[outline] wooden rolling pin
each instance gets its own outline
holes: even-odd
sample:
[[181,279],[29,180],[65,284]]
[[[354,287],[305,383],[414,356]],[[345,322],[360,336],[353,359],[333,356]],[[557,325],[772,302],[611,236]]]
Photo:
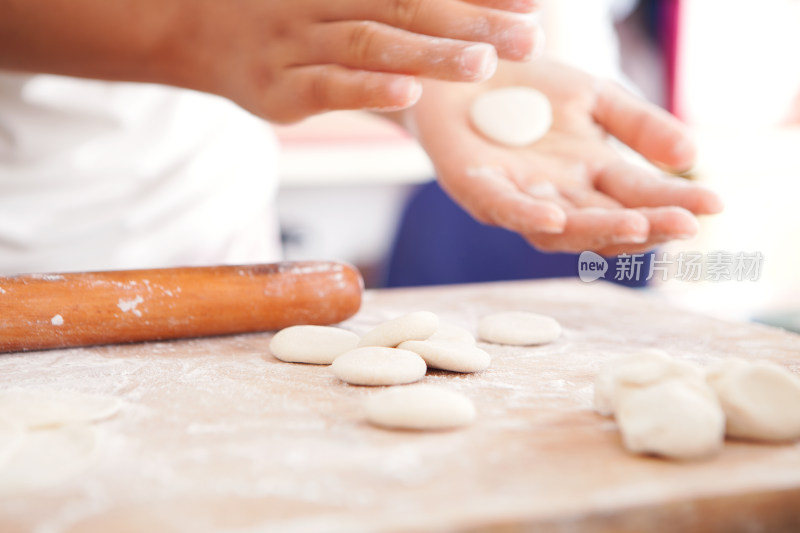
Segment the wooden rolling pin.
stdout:
[[179,268],[58,274],[34,274],[0,278],[0,352],[196,337],[273,330],[297,324],[333,324],[350,317],[359,309],[363,284],[360,274],[351,266],[333,262],[286,262],[262,265]]

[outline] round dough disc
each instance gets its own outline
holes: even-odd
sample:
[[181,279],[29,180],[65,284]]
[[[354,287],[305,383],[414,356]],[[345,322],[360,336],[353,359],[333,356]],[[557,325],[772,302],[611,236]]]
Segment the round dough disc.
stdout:
[[475,419],[475,408],[470,399],[460,393],[434,385],[421,384],[403,387],[394,387],[374,395],[367,400],[365,406],[367,420],[374,425],[390,428],[413,429],[446,429],[467,425]]
[[515,147],[529,146],[545,135],[552,125],[553,117],[550,102],[544,94],[532,88],[521,86],[512,86],[486,92],[477,97],[472,104],[470,111],[470,117],[473,124],[479,132],[489,139],[500,144]]
[[399,348],[415,352],[421,356],[429,368],[433,368],[450,371],[466,373],[483,371],[489,367],[492,357],[485,351],[475,346],[460,342],[424,340],[426,341],[407,341],[400,344]]
[[359,344],[359,335],[344,329],[329,326],[307,325],[298,325],[283,329],[274,335],[269,346],[270,352],[277,358],[286,362],[317,364],[331,364],[338,356],[347,351],[354,349]]
[[356,385],[369,385],[373,386],[405,384],[414,382],[423,378],[427,370],[424,360],[417,354],[410,351],[393,348],[374,346],[355,348],[337,357],[331,366],[334,375],[343,381]]
[[462,327],[450,324],[440,324],[440,325],[436,332],[427,339],[429,341],[442,341],[462,343],[471,345],[475,345],[475,338],[470,331]]
[[0,414],[16,421],[24,427],[31,428],[37,428],[77,422],[86,422],[104,419],[110,417],[118,411],[122,404],[120,400],[114,397],[67,390],[35,389],[12,389],[0,393]]
[[561,335],[561,327],[557,321],[550,317],[528,312],[501,312],[484,316],[478,323],[478,337],[489,343],[523,346],[544,344],[552,342]]
[[396,347],[402,342],[409,340],[425,340],[436,332],[439,326],[439,319],[437,315],[428,311],[417,311],[382,323],[364,334],[360,341],[359,346],[373,346]]

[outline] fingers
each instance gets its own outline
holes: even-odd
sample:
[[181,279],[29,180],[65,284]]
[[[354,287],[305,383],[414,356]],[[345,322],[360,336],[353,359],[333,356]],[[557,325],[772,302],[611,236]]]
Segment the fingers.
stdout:
[[539,0],[463,0],[469,3],[495,9],[520,13],[530,13],[539,7]]
[[623,244],[633,246],[647,242],[650,228],[648,218],[644,215],[633,210],[619,209],[585,208],[567,212],[567,221],[563,232],[557,235],[535,234],[527,234],[523,235],[536,247],[544,251],[561,252],[578,252],[586,250],[597,250]]
[[697,233],[700,225],[694,215],[686,209],[674,206],[627,209],[614,199],[587,187],[559,188],[557,198],[554,192],[548,193],[548,181],[528,187],[525,191],[563,206],[572,204],[573,208],[565,207],[567,217],[563,232],[559,234],[527,233],[521,232],[533,245],[545,251],[562,252],[576,252],[591,250],[607,255],[615,255],[621,253],[637,253],[649,250],[662,243],[677,239],[688,239]]
[[564,210],[572,208],[573,206],[550,181],[541,181],[523,185],[517,183],[516,185],[525,194],[535,199],[542,201],[550,202],[560,207]]
[[597,207],[609,209],[619,208],[623,207],[618,201],[606,195],[588,187],[570,187],[560,189],[561,196],[567,199],[573,206],[580,207]]
[[693,166],[696,156],[696,149],[687,128],[668,112],[633,95],[614,82],[603,82],[599,87],[593,114],[595,120],[613,135],[648,159],[661,164],[676,171],[685,171]]
[[300,67],[291,69],[282,79],[280,85],[272,88],[264,96],[262,109],[250,110],[262,116],[269,116],[272,121],[283,123],[297,121],[314,114],[336,110],[369,109],[386,111],[402,109],[414,105],[421,95],[421,84],[414,77],[363,71],[355,71],[333,65],[326,66]]
[[696,235],[700,228],[699,223],[693,214],[687,210],[679,207],[663,207],[659,208],[641,208],[636,210],[648,219],[650,230],[648,240],[659,243],[677,239],[688,239]]
[[[302,57],[295,63],[308,65],[337,64],[353,69],[422,76],[451,81],[480,81],[490,78],[497,67],[497,53],[491,45],[428,37],[412,33],[381,24],[363,22],[341,22],[318,24],[310,32],[305,42]],[[343,46],[332,46],[331,43],[343,43]]]
[[589,208],[569,211],[565,231],[559,235],[528,235],[529,242],[543,251],[563,252],[579,252],[590,250],[606,256],[639,253],[651,250],[660,244],[677,239],[688,239],[697,233],[699,225],[695,217],[685,209],[675,207],[647,208],[631,210]]
[[552,202],[544,201],[529,197],[516,191],[511,191],[503,193],[499,193],[493,198],[491,206],[478,204],[478,209],[483,212],[488,223],[523,234],[527,234],[531,232],[551,232],[558,231],[563,228],[566,217],[562,209]]
[[597,207],[610,209],[623,207],[618,201],[601,192],[595,190],[592,180],[592,172],[587,164],[580,162],[570,162],[556,161],[545,158],[527,158],[515,163],[512,175],[518,188],[530,195],[538,198],[553,201],[567,208]]
[[647,217],[650,227],[650,231],[647,241],[641,244],[614,245],[595,250],[602,255],[608,256],[612,255],[642,253],[654,249],[659,245],[677,239],[687,239],[692,237],[699,231],[699,224],[696,218],[688,211],[678,207],[667,207],[663,208],[642,208],[636,210]]
[[562,208],[551,201],[534,198],[522,192],[507,178],[503,169],[487,166],[468,168],[467,175],[458,180],[450,180],[442,183],[443,187],[475,218],[481,222],[502,227],[522,234],[541,233],[556,233],[562,231],[567,217]]
[[711,191],[681,178],[667,176],[627,163],[618,163],[603,170],[596,177],[595,186],[597,190],[615,199],[627,207],[646,207],[675,206],[682,207],[696,214],[713,214],[722,211],[723,205],[719,197]]
[[[531,17],[488,8],[457,0],[339,0],[334,2],[326,2],[319,8],[322,19],[330,22],[360,20],[374,21],[422,35],[466,41],[488,43],[495,47],[500,58],[521,61],[529,59],[537,52],[536,43],[542,30]],[[510,0],[483,0],[479,4],[508,4]]]
[[615,255],[621,253],[636,253],[652,249],[659,244],[677,239],[687,239],[695,235],[699,228],[699,223],[691,212],[683,208],[674,206],[627,209],[610,197],[588,188],[573,187],[559,189],[560,201],[569,203],[578,208],[566,209],[567,222],[561,235],[525,235],[532,244],[546,251],[577,251],[592,250],[607,255]]

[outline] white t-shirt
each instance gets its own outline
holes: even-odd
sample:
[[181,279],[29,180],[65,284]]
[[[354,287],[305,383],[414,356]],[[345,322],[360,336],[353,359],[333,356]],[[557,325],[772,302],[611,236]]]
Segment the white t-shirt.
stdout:
[[273,205],[277,188],[277,142],[267,124],[220,97],[157,85],[107,82],[48,75],[34,75],[0,72],[0,275],[26,272],[100,270],[278,261],[280,254],[277,223]]

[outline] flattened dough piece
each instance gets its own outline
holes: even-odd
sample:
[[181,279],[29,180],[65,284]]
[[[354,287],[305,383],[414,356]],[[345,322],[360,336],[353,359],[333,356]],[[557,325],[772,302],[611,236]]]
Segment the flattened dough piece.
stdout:
[[14,493],[34,491],[57,485],[70,479],[81,473],[90,463],[96,443],[96,429],[81,423],[28,431],[25,436],[23,444],[17,448],[4,467],[0,469],[0,493]]
[[88,422],[108,418],[117,412],[122,404],[120,399],[110,396],[91,394],[68,390],[36,389],[10,389],[0,393],[0,415],[13,419],[23,426],[29,428],[39,428],[79,422]]
[[641,388],[632,389],[619,404],[616,413],[616,419],[626,448],[633,453],[647,453],[675,459],[690,460],[708,457],[720,451],[724,442],[725,416],[715,398],[696,386],[696,382],[684,381],[677,379],[669,379]]
[[800,378],[780,366],[763,361],[751,362],[737,358],[732,358],[718,361],[707,369],[707,381],[717,395],[727,418],[726,434],[732,437],[771,441],[791,441],[800,439]]
[[704,380],[702,367],[696,364],[671,358],[665,351],[653,348],[622,355],[607,362],[599,370],[595,380],[594,391],[594,404],[595,410],[604,416],[610,416],[614,414],[616,402],[632,388],[640,388],[671,378],[690,380],[700,383]]
[[365,403],[366,419],[374,425],[389,428],[412,429],[446,429],[467,425],[475,419],[475,409],[471,400],[462,394],[439,386],[420,384],[403,387],[394,387],[371,396]]
[[375,346],[368,346],[354,349],[338,356],[331,366],[332,371],[336,377],[350,384],[375,386],[386,385],[397,385],[415,382],[423,378],[427,370],[424,360],[417,354],[411,351],[394,348]]
[[490,366],[491,356],[485,351],[474,345],[470,345],[463,342],[425,340],[423,341],[405,341],[397,347],[414,352],[421,356],[429,368],[433,368],[450,371],[466,373],[483,371]]
[[547,133],[552,125],[553,117],[550,102],[544,94],[532,88],[523,86],[511,86],[485,92],[475,99],[470,109],[470,118],[476,129],[487,138],[502,145],[517,147],[527,146],[534,143]]
[[313,325],[298,325],[282,329],[273,336],[269,346],[270,351],[277,359],[288,362],[330,365],[340,354],[356,348],[360,340],[358,335],[350,331],[336,327]]
[[0,416],[0,473],[2,470],[3,466],[19,445],[22,440],[24,432],[22,425],[9,418]]
[[429,341],[441,341],[454,342],[475,345],[476,340],[473,334],[468,330],[462,327],[450,324],[440,324],[439,327],[433,335],[426,339]]
[[562,330],[560,324],[553,318],[535,313],[515,311],[516,312],[502,312],[490,314],[481,318],[478,323],[478,337],[487,342],[499,344],[522,346],[547,344],[554,341],[560,336]]
[[406,340],[425,340],[435,333],[439,326],[439,319],[437,315],[428,311],[420,311],[410,313],[382,323],[364,334],[359,342],[359,346],[372,346],[395,347]]

